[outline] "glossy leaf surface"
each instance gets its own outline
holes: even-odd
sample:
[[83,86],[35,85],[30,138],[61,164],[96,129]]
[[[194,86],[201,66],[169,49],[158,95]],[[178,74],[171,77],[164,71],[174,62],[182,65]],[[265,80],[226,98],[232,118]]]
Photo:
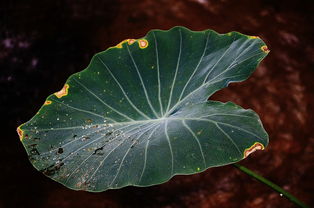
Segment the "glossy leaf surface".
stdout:
[[62,90],[49,96],[39,112],[29,121],[18,128],[18,133],[34,167],[53,179],[72,189],[81,189],[91,191],[99,191],[131,185],[140,186],[148,186],[165,182],[177,174],[193,174],[211,167],[225,165],[239,161],[255,150],[262,149],[268,144],[268,137],[256,113],[251,110],[246,110],[230,102],[224,103],[207,100],[211,95],[231,82],[244,81],[253,72],[258,64],[268,54],[268,49],[262,40],[253,36],[246,36],[236,32],[225,34],[219,34],[211,30],[194,32],[182,27],[175,27],[168,31],[152,30],[144,38],[136,40],[132,39],[127,40],[94,56],[89,66],[84,70],[71,76],[67,81]]

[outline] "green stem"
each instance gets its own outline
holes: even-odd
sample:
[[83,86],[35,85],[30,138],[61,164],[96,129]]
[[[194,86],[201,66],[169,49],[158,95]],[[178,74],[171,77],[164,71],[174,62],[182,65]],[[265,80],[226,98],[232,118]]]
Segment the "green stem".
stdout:
[[310,208],[290,193],[286,191],[277,185],[263,177],[254,172],[247,168],[241,165],[237,164],[233,164],[234,166],[243,172],[261,182],[268,186],[280,194],[280,196],[284,196],[285,197],[298,206],[304,208]]

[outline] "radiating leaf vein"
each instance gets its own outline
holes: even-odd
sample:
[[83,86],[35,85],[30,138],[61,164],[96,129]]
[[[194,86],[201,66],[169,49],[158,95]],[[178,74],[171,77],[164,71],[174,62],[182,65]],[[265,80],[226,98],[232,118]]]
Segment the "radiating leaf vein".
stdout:
[[156,61],[157,69],[157,73],[158,89],[158,99],[160,107],[160,112],[162,116],[164,114],[163,109],[163,107],[161,99],[161,90],[160,75],[159,60],[158,49],[158,45],[157,40],[155,34],[155,32],[152,32],[154,38],[155,44]]
[[202,147],[197,136],[195,134],[190,127],[186,124],[185,120],[182,120],[182,123],[185,128],[189,131],[198,144],[200,150],[204,165],[204,168],[206,168],[206,162],[205,157],[203,152]]
[[236,148],[239,153],[240,156],[242,156],[242,154],[238,146],[230,136],[231,135],[228,135],[217,123],[215,124],[218,129],[227,137],[225,138],[229,138],[228,139]]
[[141,75],[137,65],[130,50],[128,45],[126,45],[127,47],[128,52],[134,66],[136,70],[137,74],[139,78],[145,95],[147,102],[156,118],[158,118],[159,117],[156,112],[154,108],[151,103],[150,99],[149,99],[145,84],[144,83]]
[[165,120],[165,133],[168,144],[169,144],[169,148],[171,156],[171,175],[173,174],[174,164],[174,157],[172,147],[168,133],[168,120]]
[[213,120],[209,119],[205,119],[193,118],[188,118],[186,119],[193,120],[202,121],[206,121],[214,123],[218,123],[234,128],[252,135],[258,139],[261,140],[263,139],[259,138],[261,137],[257,135],[252,132],[249,131],[240,127],[236,126],[223,122]]
[[140,179],[139,177],[139,182],[140,184],[141,180],[146,168],[147,158],[147,154],[148,148],[150,141],[150,139],[156,130],[159,126],[157,125],[154,129],[150,134],[147,139],[147,140],[144,151],[144,159],[143,168],[141,172]]
[[234,45],[234,41],[232,41],[232,42],[229,46],[224,52],[221,56],[217,61],[211,68],[208,72],[202,84],[202,85],[204,84],[211,73],[215,68],[217,65],[218,64],[219,64],[222,59],[227,53],[231,48],[232,45]]
[[188,80],[183,88],[178,100],[179,101],[180,101],[184,93],[186,88],[190,82],[192,78],[197,71],[200,65],[203,60],[204,56],[206,52],[207,47],[210,33],[208,31],[206,38],[206,42],[204,47],[203,52],[198,63],[193,71],[193,72],[190,76]]
[[147,130],[145,131],[141,131],[143,132],[139,134],[139,135],[134,141],[128,149],[122,158],[122,159],[119,165],[117,172],[111,182],[109,186],[113,186],[112,185],[115,181],[119,174],[121,170],[121,168],[126,157],[129,152],[132,148],[131,147],[139,140],[142,135],[151,129],[155,126],[159,124],[151,124]]
[[92,95],[98,100],[102,103],[107,107],[115,112],[120,115],[131,121],[133,121],[135,120],[129,117],[123,113],[120,112],[111,106],[106,103],[95,94],[82,83],[77,80],[78,79],[73,78],[73,80],[77,82],[80,85],[87,91]]
[[[148,128],[146,127],[143,128],[136,132],[131,134],[132,135],[124,136],[125,138],[116,146],[112,149],[111,150],[104,158],[100,163],[96,169],[95,170],[93,174],[91,175],[89,180],[93,180],[92,179],[98,171],[99,169],[103,164],[111,153],[116,149],[122,144],[123,144],[125,140],[129,138],[129,137],[134,135],[135,134],[136,134],[141,131],[144,131],[142,130]],[[138,126],[127,132],[125,133],[129,133],[131,131],[137,129],[135,128],[139,128],[147,124],[143,124],[143,125]]]
[[180,42],[179,49],[178,57],[177,61],[176,68],[172,83],[170,92],[169,96],[168,103],[166,111],[167,113],[171,104],[172,99],[173,91],[175,84],[177,75],[179,68],[181,56],[182,48],[182,36],[180,28],[178,31],[179,31]]
[[119,87],[125,97],[131,106],[141,115],[147,119],[150,119],[146,114],[137,108],[138,107],[134,105],[134,104],[129,98],[121,85],[117,79],[113,74],[110,69],[103,61],[99,56],[97,56],[98,58],[105,67],[108,72],[114,80]]

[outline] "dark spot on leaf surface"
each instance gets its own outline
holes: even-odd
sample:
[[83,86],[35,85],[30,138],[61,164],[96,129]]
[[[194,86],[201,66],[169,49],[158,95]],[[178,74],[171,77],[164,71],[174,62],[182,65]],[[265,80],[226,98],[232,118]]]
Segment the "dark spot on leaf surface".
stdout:
[[57,152],[58,154],[62,154],[63,152],[63,148],[59,148]]
[[169,115],[170,116],[175,114],[178,110],[178,108],[174,109]]
[[101,147],[96,149],[93,154],[93,155],[97,154],[95,155],[103,155],[104,154],[102,150],[103,150],[103,146]]
[[60,170],[60,168],[65,164],[61,162],[61,163],[55,165],[55,164],[48,167],[42,170],[40,170],[42,173],[48,176],[50,176],[56,174],[56,172]]
[[31,148],[33,148],[38,145],[35,143],[33,144],[28,145],[30,149]]

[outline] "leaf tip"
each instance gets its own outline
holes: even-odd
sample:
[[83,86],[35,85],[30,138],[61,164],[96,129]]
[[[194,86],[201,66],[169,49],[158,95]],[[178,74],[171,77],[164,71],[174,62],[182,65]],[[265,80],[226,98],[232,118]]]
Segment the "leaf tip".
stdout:
[[245,158],[251,154],[252,153],[258,150],[264,150],[264,145],[258,142],[256,142],[250,147],[245,149],[244,154],[244,158]]
[[54,93],[56,97],[60,98],[67,95],[68,93],[69,85],[67,84],[65,84],[61,90],[55,93]]

